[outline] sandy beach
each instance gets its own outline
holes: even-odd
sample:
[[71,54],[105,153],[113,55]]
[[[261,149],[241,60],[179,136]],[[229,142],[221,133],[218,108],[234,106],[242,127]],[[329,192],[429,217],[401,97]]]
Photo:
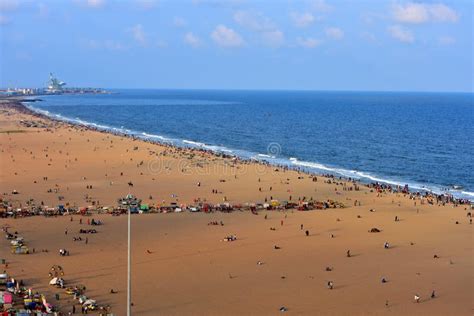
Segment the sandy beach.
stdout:
[[[132,217],[133,242],[133,313],[139,315],[275,315],[284,306],[291,315],[472,315],[474,308],[474,260],[472,227],[466,214],[471,210],[465,205],[433,205],[410,199],[408,195],[376,192],[361,184],[359,190],[347,190],[355,185],[345,180],[331,180],[318,175],[316,183],[309,175],[276,167],[240,161],[230,157],[219,157],[209,153],[175,148],[61,123],[20,112],[6,101],[0,104],[0,190],[3,199],[19,208],[31,200],[52,207],[62,204],[84,207],[94,204],[115,206],[119,198],[131,193],[150,205],[177,204],[190,205],[198,201],[240,203],[309,199],[321,201],[332,200],[345,204],[345,208],[305,211],[260,211],[257,216],[250,212],[141,214]],[[66,283],[86,285],[88,294],[102,305],[109,305],[114,315],[126,315],[126,216],[94,215],[92,217],[72,216],[53,217],[1,218],[1,226],[20,233],[36,251],[27,255],[10,254],[8,240],[0,240],[1,257],[9,264],[2,269],[42,293],[65,314],[72,310],[73,298],[48,285],[48,271],[53,264],[60,264],[64,269]],[[105,223],[97,228],[98,233],[85,235],[89,242],[73,241],[80,229],[90,228],[86,223],[91,217]],[[222,238],[232,234],[237,236],[237,241],[225,242]],[[70,256],[58,256],[59,248],[70,250]],[[224,225],[207,225],[212,221],[222,221]],[[370,228],[381,229],[379,233],[369,233]],[[419,304],[414,301],[415,293],[421,297]],[[53,297],[60,292],[59,302]],[[333,288],[327,286],[331,280]]]

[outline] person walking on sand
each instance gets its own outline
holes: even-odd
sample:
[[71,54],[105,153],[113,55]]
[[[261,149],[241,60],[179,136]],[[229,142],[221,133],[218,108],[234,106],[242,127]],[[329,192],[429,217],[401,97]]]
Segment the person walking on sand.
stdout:
[[433,290],[431,294],[431,298],[434,299],[436,297],[435,290]]
[[347,257],[351,257],[351,255],[350,250],[347,250],[346,255]]
[[415,294],[414,297],[415,302],[418,303],[419,303],[421,298],[420,297],[418,294]]
[[333,282],[332,281],[328,281],[327,284],[327,288],[331,290],[333,289]]

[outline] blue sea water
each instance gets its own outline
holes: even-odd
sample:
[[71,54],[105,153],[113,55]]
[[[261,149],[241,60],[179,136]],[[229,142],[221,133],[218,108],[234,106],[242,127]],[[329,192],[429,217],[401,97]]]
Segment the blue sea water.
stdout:
[[447,190],[456,196],[474,199],[474,115],[473,94],[467,93],[342,92],[287,91],[154,90],[116,90],[114,94],[104,95],[65,95],[40,97],[43,101],[29,104],[34,109],[55,117],[101,128],[133,134],[141,137],[182,146],[200,147],[245,157],[298,167],[318,173],[328,173],[355,178],[365,181],[380,181],[392,184],[409,184],[412,188],[429,190],[439,193]]

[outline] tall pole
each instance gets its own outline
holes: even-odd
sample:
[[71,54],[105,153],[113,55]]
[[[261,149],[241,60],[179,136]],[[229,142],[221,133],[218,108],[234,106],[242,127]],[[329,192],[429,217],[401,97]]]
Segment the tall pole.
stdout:
[[131,316],[131,208],[129,205],[128,210],[128,250],[127,267],[128,271],[127,282],[127,316]]

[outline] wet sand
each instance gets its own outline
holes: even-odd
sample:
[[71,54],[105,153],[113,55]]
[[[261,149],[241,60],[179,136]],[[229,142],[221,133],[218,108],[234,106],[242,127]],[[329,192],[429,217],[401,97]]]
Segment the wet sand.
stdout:
[[[3,198],[20,204],[31,198],[50,206],[65,204],[85,206],[96,200],[103,205],[115,205],[117,198],[131,192],[148,203],[165,204],[172,202],[191,204],[197,197],[215,203],[226,200],[232,203],[261,202],[267,197],[282,200],[306,196],[319,200],[333,199],[346,204],[348,208],[309,211],[261,212],[257,215],[247,212],[201,214],[145,214],[133,216],[133,310],[136,315],[184,315],[270,315],[279,313],[279,307],[286,306],[289,314],[362,315],[370,314],[415,315],[472,315],[474,296],[472,226],[466,216],[466,207],[421,205],[400,194],[377,194],[362,186],[360,191],[342,191],[342,185],[327,184],[322,176],[314,183],[307,175],[254,164],[240,163],[206,154],[174,149],[127,138],[46,121],[3,107],[0,111],[0,190]],[[1,220],[1,225],[8,225],[22,234],[36,253],[28,255],[13,255],[8,252],[8,241],[0,240],[1,254],[10,262],[7,271],[35,289],[46,292],[52,301],[55,293],[62,293],[58,305],[67,313],[73,301],[61,292],[48,286],[48,270],[55,263],[64,267],[66,283],[86,284],[88,295],[102,305],[109,304],[116,315],[124,315],[126,294],[126,216],[93,215],[106,224],[95,228],[100,232],[88,236],[88,244],[71,240],[81,228],[90,228],[85,224],[87,217],[79,224],[80,216],[50,218],[38,217]],[[27,128],[19,120],[42,121],[50,128]],[[66,248],[72,254],[68,257],[59,257],[58,248]],[[220,241],[229,234],[237,235],[237,242]],[[223,220],[225,226],[210,226],[206,223]],[[381,233],[368,233],[373,226],[382,229]],[[418,305],[413,298],[417,292],[422,298]],[[332,280],[335,288],[330,290],[325,286]],[[391,249],[383,249],[386,241],[391,245]],[[345,252],[350,249],[352,256],[348,259]],[[361,201],[361,206],[354,206],[354,200]],[[110,289],[117,290],[118,294],[110,294]],[[434,289],[437,297],[429,298]],[[40,253],[46,247],[50,253]],[[380,282],[384,276],[388,283]]]

